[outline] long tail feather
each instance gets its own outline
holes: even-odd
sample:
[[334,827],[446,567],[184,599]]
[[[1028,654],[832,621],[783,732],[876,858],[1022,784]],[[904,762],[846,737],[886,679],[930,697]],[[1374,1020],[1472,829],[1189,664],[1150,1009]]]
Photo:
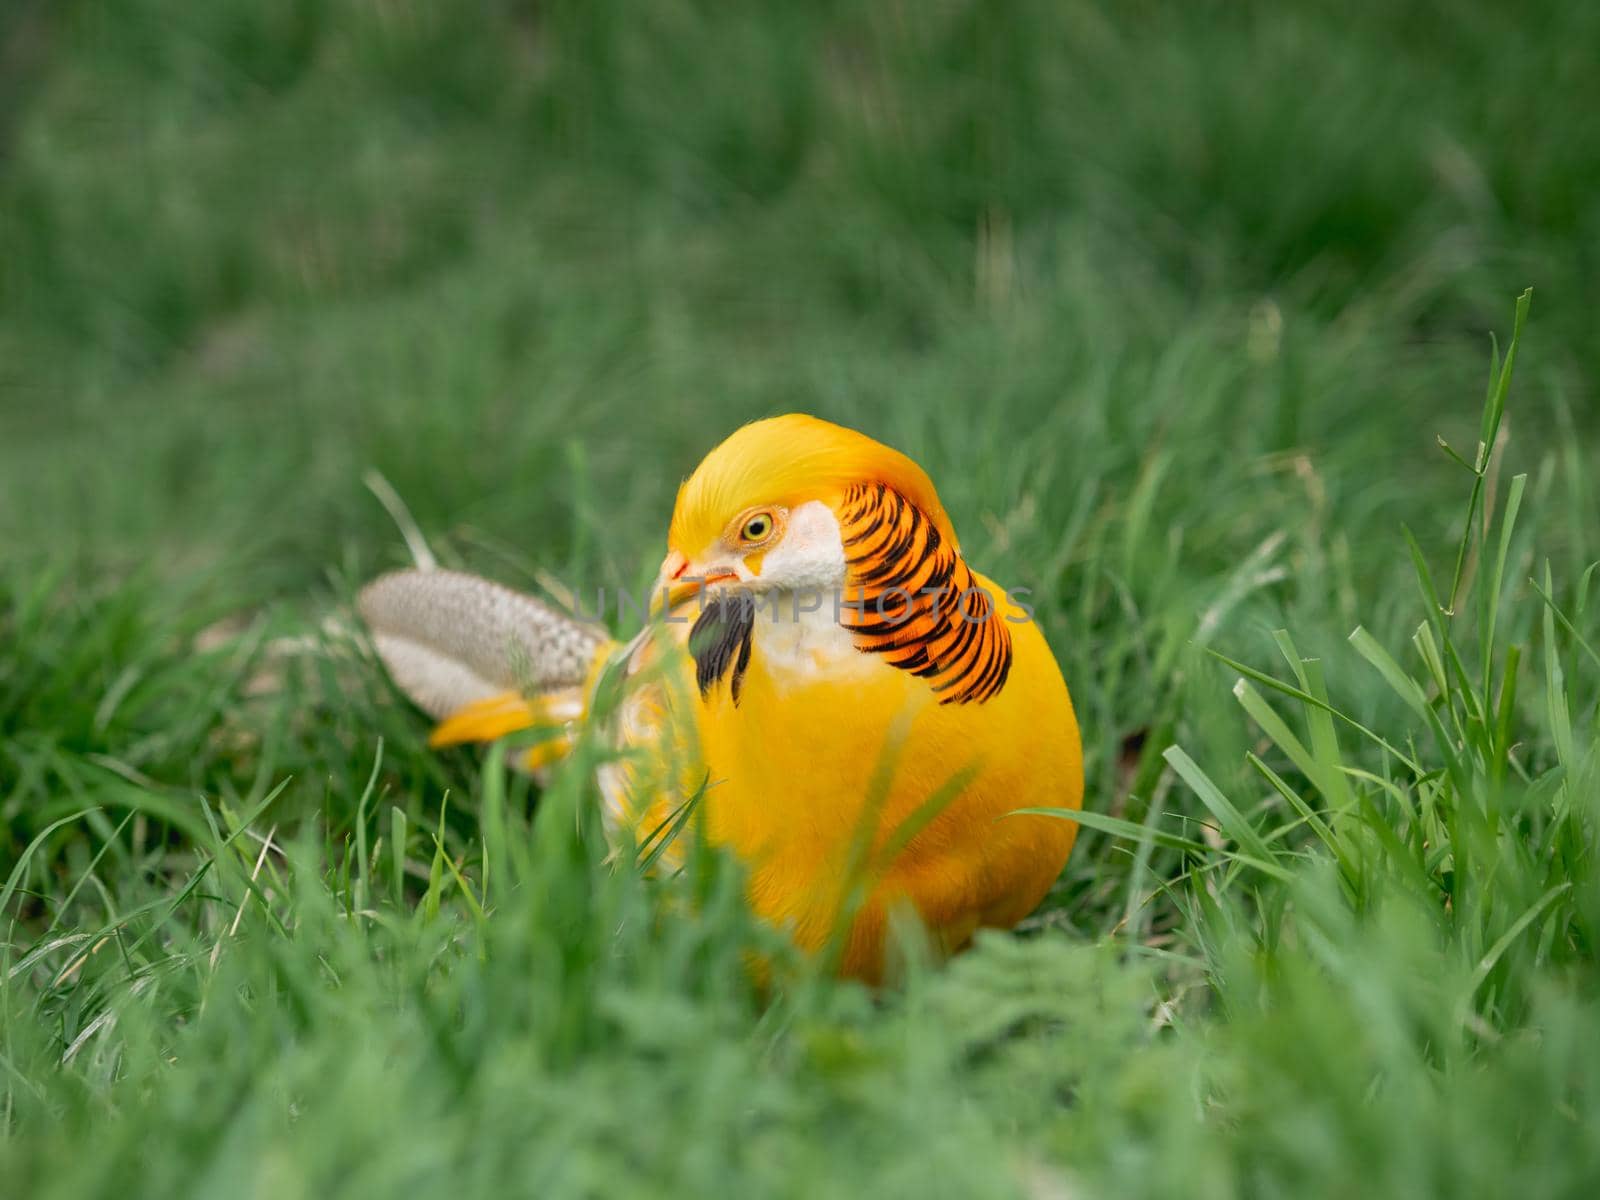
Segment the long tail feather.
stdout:
[[582,691],[596,658],[611,645],[604,632],[561,613],[541,601],[476,576],[450,571],[405,570],[382,576],[361,590],[357,605],[371,632],[374,646],[398,686],[422,709],[445,723],[437,735],[453,741],[491,737],[538,722],[542,708],[558,708],[570,720],[571,695],[576,694],[580,714]]

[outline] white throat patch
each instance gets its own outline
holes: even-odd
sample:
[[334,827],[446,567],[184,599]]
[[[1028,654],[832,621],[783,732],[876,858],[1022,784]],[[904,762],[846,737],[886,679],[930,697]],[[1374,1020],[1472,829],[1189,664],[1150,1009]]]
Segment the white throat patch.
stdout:
[[858,652],[848,632],[840,626],[838,607],[844,593],[846,562],[839,525],[830,508],[817,501],[809,501],[792,509],[783,541],[763,558],[761,575],[749,577],[756,586],[755,647],[774,678],[792,677],[798,683],[820,671],[836,674],[842,669],[871,669],[871,656]]

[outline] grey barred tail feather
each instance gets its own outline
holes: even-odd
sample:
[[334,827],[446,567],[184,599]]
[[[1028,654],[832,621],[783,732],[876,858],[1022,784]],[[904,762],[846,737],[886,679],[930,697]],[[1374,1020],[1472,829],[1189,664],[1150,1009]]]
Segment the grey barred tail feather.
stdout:
[[926,679],[943,704],[986,701],[1001,692],[1013,661],[1011,638],[992,596],[980,589],[971,570],[926,514],[897,491],[879,482],[854,485],[845,496],[839,515],[847,565],[848,604],[842,609],[841,624],[854,635],[859,650],[883,655],[889,664]]
[[439,720],[470,704],[511,690],[529,696],[581,685],[607,635],[531,597],[473,575],[445,570],[404,570],[382,576],[361,590],[357,606],[371,633],[374,646],[398,686],[426,712]]

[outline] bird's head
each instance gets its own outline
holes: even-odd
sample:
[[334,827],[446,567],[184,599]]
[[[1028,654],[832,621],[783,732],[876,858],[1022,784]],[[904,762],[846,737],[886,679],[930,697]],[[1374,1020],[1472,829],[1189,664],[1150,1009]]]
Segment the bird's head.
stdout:
[[756,590],[827,590],[843,586],[846,564],[838,517],[839,504],[849,488],[860,483],[883,482],[920,508],[954,547],[955,535],[928,475],[906,455],[852,430],[805,414],[789,414],[744,425],[711,451],[679,489],[655,596],[673,606],[703,588],[737,585]]

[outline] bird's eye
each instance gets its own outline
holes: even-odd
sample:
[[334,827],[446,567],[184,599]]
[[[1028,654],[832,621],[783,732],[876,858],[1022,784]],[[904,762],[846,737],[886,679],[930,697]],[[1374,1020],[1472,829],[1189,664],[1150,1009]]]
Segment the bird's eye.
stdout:
[[773,527],[773,519],[771,515],[763,512],[750,517],[742,527],[740,536],[744,541],[753,543],[762,541],[771,534]]

